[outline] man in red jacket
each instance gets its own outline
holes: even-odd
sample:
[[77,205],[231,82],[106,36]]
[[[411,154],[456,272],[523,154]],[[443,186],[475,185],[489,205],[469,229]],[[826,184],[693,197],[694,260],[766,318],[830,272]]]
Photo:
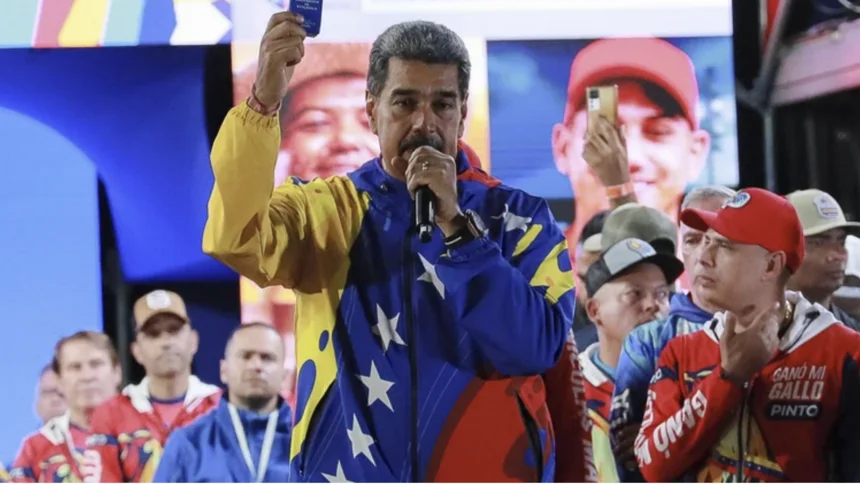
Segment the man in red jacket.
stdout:
[[787,200],[760,188],[741,190],[716,213],[687,209],[680,215],[684,225],[705,232],[691,280],[695,288],[728,312],[720,313],[701,331],[674,338],[663,351],[650,385],[644,418],[634,449],[643,476],[649,481],[695,480],[701,482],[831,481],[856,483],[860,478],[860,409],[856,406],[860,398],[860,335],[844,326],[823,306],[809,302],[798,293],[784,291],[789,277],[801,266],[805,253],[804,233],[795,210]]
[[106,335],[90,331],[82,331],[60,340],[56,345],[51,369],[57,375],[59,388],[66,397],[68,410],[60,416],[48,420],[39,431],[25,439],[10,474],[11,482],[76,482],[82,479],[79,461],[86,443],[90,414],[99,404],[116,394],[121,378],[119,360],[112,343]]
[[132,345],[132,352],[135,358],[146,370],[146,377],[137,385],[128,385],[120,394],[101,405],[92,415],[83,472],[87,482],[151,482],[167,438],[173,430],[185,426],[218,405],[221,393],[218,387],[204,383],[191,374],[191,363],[198,346],[198,334],[192,329],[183,300],[173,292],[156,290],[140,298],[134,305],[134,314],[137,331],[136,339]]

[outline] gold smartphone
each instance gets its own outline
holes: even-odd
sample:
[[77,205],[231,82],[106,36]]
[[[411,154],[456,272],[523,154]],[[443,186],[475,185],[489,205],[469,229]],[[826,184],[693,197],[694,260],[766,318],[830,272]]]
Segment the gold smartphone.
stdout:
[[590,125],[592,117],[599,116],[603,116],[614,125],[618,126],[618,89],[617,85],[610,85],[608,86],[591,86],[586,88],[586,97],[587,115]]

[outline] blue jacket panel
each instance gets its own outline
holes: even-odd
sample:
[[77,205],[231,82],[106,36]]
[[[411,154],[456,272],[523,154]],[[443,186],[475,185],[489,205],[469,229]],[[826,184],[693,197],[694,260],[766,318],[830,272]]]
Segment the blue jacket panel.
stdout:
[[[169,438],[154,478],[154,482],[256,482],[240,452],[239,442],[228,409],[228,402],[225,396],[218,408],[186,427],[175,430]],[[281,403],[274,443],[263,482],[290,482],[289,451],[292,413],[288,405]],[[239,409],[239,415],[244,427],[254,465],[258,465],[269,416]]]

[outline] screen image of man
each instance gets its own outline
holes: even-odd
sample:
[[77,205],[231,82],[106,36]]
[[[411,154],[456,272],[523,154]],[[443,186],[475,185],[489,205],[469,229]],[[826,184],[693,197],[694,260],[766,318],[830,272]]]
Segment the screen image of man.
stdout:
[[120,394],[106,401],[93,412],[90,421],[90,434],[85,455],[85,478],[90,482],[152,482],[167,437],[175,430],[189,424],[219,404],[221,392],[218,387],[204,383],[191,374],[191,363],[198,346],[198,335],[191,325],[184,302],[178,294],[163,290],[155,290],[141,297],[134,303],[135,339],[131,346],[133,357],[145,368],[146,376],[140,383],[126,386]]
[[109,338],[101,333],[83,331],[62,339],[56,344],[52,369],[58,377],[58,384],[66,398],[68,409],[66,413],[50,420],[36,433],[26,438],[12,468],[10,475],[13,482],[81,482],[83,475],[81,468],[88,434],[90,413],[99,405],[116,393],[121,381],[121,373],[118,356]]
[[800,293],[784,291],[788,279],[801,266],[805,253],[804,233],[795,208],[784,198],[762,189],[750,188],[741,191],[716,212],[687,209],[681,215],[682,223],[705,233],[692,276],[693,284],[724,309],[703,330],[673,338],[660,355],[658,367],[651,380],[643,422],[634,449],[642,475],[650,482],[693,481],[704,482],[856,482],[860,476],[860,411],[855,403],[860,397],[860,335],[837,321],[823,306],[808,301]]
[[228,389],[218,408],[186,427],[176,430],[170,437],[155,476],[155,482],[289,482],[289,437],[292,414],[290,409],[279,396],[284,380],[284,350],[282,337],[272,326],[265,323],[249,323],[238,327],[228,341],[221,365],[221,379]]
[[639,202],[660,210],[675,221],[686,186],[697,179],[707,159],[710,147],[710,135],[700,127],[697,116],[699,88],[693,63],[688,55],[665,40],[655,38],[597,39],[577,53],[571,67],[563,121],[555,126],[552,135],[553,153],[558,170],[569,179],[576,198],[574,221],[567,232],[571,248],[575,246],[575,239],[583,224],[594,214],[610,207],[605,188],[592,173],[582,156],[587,126],[585,96],[587,86],[618,85],[618,120],[625,138],[632,187]]
[[[556,457],[541,374],[556,364],[570,330],[574,303],[572,273],[565,240],[544,201],[503,185],[472,166],[458,144],[464,130],[470,71],[469,54],[460,37],[442,25],[420,21],[395,24],[378,37],[370,53],[366,107],[371,129],[378,137],[381,155],[345,176],[310,181],[292,180],[272,191],[272,173],[278,150],[278,105],[293,69],[302,60],[303,30],[293,13],[273,15],[261,45],[262,64],[251,97],[228,114],[212,149],[215,180],[202,249],[262,286],[281,285],[295,289],[297,296],[298,403],[290,450],[292,479],[299,481],[339,480],[362,481],[517,481],[553,480]],[[435,227],[428,242],[420,243],[414,230],[411,196],[424,186],[436,196]],[[580,463],[580,481],[587,476],[584,447],[563,457]],[[583,411],[581,405],[569,408],[575,415]]]

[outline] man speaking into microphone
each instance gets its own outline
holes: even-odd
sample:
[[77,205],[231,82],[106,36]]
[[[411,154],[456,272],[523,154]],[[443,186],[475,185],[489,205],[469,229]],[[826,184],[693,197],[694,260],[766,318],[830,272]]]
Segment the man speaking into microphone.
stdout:
[[[586,480],[586,450],[557,457],[541,374],[556,363],[571,326],[574,302],[572,273],[565,240],[543,200],[506,186],[472,166],[458,145],[466,118],[470,63],[465,43],[447,27],[426,21],[407,22],[391,26],[374,41],[369,60],[365,109],[372,132],[378,136],[381,155],[347,175],[307,181],[292,179],[272,190],[279,143],[278,109],[294,71],[302,69],[304,33],[300,17],[286,11],[273,16],[262,39],[256,83],[247,101],[229,111],[211,151],[215,178],[202,249],[263,287],[280,284],[296,291],[297,405],[290,454],[292,479],[305,482],[476,481],[553,481],[556,458],[578,463]],[[433,219],[427,222],[429,203],[419,203],[417,218],[413,198],[424,186],[431,192]],[[429,224],[429,241],[420,241],[417,220]],[[569,411],[581,417],[584,410],[581,398]]]

